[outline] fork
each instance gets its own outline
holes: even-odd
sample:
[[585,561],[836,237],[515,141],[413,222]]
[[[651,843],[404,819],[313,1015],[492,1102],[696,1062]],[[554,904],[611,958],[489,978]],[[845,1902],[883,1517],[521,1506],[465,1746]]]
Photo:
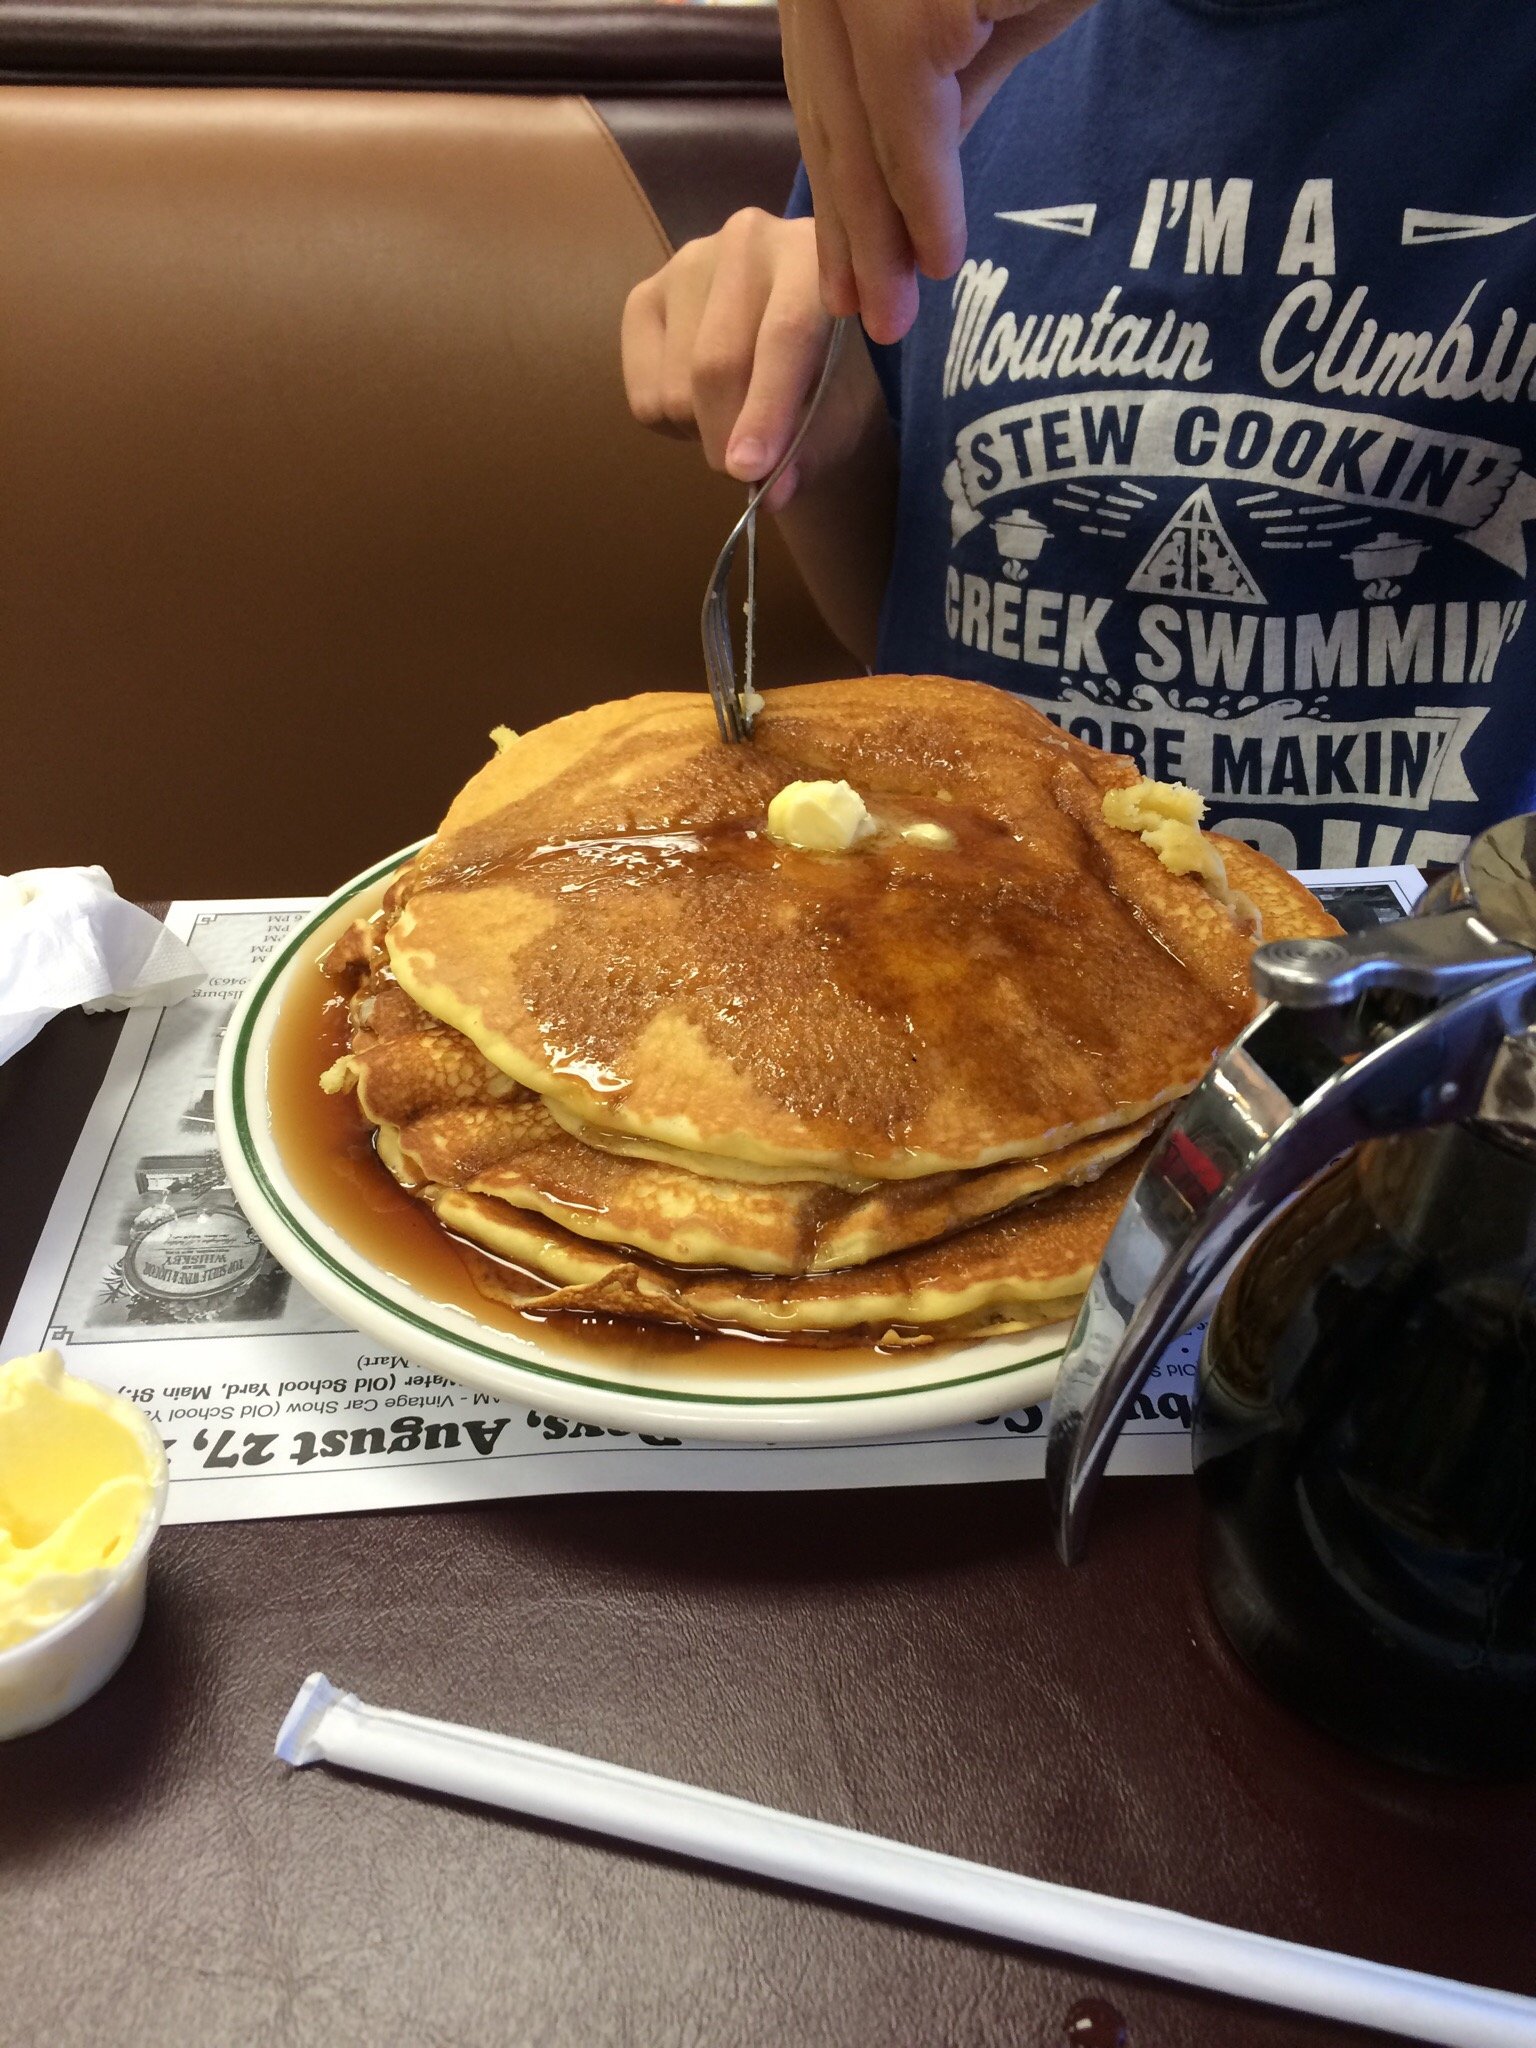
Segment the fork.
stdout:
[[[701,612],[701,630],[705,667],[721,739],[729,744],[750,741],[758,702],[753,686],[756,612],[756,517],[758,507],[796,455],[830,383],[850,320],[851,315],[834,320],[819,378],[798,429],[773,469],[751,492],[745,510],[730,531],[713,569]],[[735,555],[744,534],[748,542],[748,581],[745,614],[744,687],[738,684],[728,606],[728,586]]]

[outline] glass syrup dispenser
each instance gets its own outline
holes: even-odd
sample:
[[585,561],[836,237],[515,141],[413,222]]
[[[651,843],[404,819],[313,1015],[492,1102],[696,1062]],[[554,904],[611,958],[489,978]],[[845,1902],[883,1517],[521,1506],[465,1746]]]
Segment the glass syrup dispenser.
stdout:
[[1418,1768],[1497,1776],[1536,1771],[1536,817],[1522,817],[1484,833],[1407,921],[1340,939],[1283,941],[1255,951],[1253,979],[1267,1007],[1219,1061],[1161,1136],[1107,1247],[1064,1358],[1053,1407],[1046,1471],[1059,1548],[1069,1564],[1081,1557],[1093,1493],[1143,1378],[1241,1254],[1207,1329],[1193,1435],[1206,1589],[1224,1633],[1261,1681],[1290,1705],[1354,1744]]

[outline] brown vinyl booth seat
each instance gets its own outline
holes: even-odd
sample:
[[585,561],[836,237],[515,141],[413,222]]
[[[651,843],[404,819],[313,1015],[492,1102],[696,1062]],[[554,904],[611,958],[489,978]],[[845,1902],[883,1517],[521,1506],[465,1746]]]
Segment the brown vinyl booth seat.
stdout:
[[[139,897],[319,891],[431,829],[500,721],[518,728],[629,690],[702,687],[697,620],[703,584],[742,493],[706,471],[698,451],[632,424],[621,391],[617,328],[626,291],[668,253],[665,232],[614,136],[583,96],[434,91],[26,84],[0,88],[0,687],[4,704],[0,869],[97,860]],[[761,653],[770,680],[802,678],[847,667],[782,556],[771,552],[761,599]]]

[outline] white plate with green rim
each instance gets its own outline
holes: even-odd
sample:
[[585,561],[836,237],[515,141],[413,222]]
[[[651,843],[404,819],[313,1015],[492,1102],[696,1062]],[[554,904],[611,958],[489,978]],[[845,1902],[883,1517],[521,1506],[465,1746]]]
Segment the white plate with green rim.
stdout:
[[267,1077],[273,1034],[282,1006],[339,930],[357,916],[370,914],[410,848],[350,881],[303,923],[242,996],[224,1038],[215,1091],[217,1135],[231,1188],[254,1229],[281,1264],[323,1305],[365,1334],[414,1362],[496,1397],[611,1428],[719,1441],[827,1443],[924,1433],[1046,1401],[1052,1389],[1069,1326],[888,1355],[850,1350],[829,1353],[783,1345],[703,1345],[697,1358],[656,1348],[638,1332],[632,1353],[608,1333],[586,1340],[578,1323],[554,1338],[508,1330],[456,1306],[434,1301],[358,1248],[294,1184],[274,1132]]

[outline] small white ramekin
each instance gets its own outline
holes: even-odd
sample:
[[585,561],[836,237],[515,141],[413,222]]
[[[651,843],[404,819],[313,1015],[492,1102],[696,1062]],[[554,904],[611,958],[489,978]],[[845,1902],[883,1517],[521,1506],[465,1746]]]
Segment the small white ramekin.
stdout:
[[137,1535],[129,1553],[87,1601],[30,1639],[0,1651],[0,1741],[50,1725],[92,1696],[117,1670],[138,1636],[144,1611],[149,1550],[163,1519],[168,1493],[169,1475],[163,1444],[144,1412],[122,1397],[112,1397],[113,1412],[139,1435],[151,1459],[152,1491]]

